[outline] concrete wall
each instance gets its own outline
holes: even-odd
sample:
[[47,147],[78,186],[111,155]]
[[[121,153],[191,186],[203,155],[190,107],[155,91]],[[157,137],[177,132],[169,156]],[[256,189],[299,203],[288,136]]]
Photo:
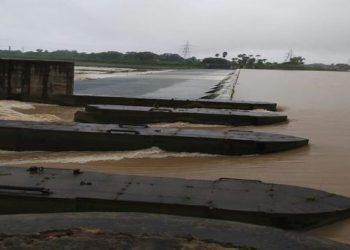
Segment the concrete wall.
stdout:
[[45,61],[29,60],[0,59],[0,98],[11,99],[23,99],[43,100],[50,99],[50,96],[59,94],[62,95],[69,95],[73,94],[74,76],[74,63],[68,62]]

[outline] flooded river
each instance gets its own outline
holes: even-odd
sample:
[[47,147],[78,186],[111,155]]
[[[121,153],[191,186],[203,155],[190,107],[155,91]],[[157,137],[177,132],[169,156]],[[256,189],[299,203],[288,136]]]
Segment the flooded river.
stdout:
[[[123,174],[129,174],[206,179],[213,179],[224,177],[254,179],[284,184],[289,184],[319,189],[343,195],[350,196],[350,99],[348,95],[350,91],[350,73],[340,72],[281,71],[242,70],[233,99],[261,101],[273,101],[278,103],[282,111],[287,113],[290,119],[289,123],[260,127],[243,127],[239,129],[288,134],[309,138],[311,143],[309,147],[286,152],[261,156],[211,156],[199,154],[177,153],[168,153],[155,148],[139,151],[128,152],[90,153],[79,153],[73,152],[59,153],[26,152],[22,153],[8,152],[0,152],[0,161],[2,165],[7,164],[28,166],[41,164],[46,166],[70,168],[77,168]],[[350,244],[350,220],[348,220],[308,232],[310,234],[345,242]],[[14,108],[16,112],[24,113],[30,117],[37,113],[51,113],[48,117],[42,117],[42,119],[54,120],[52,116],[69,120],[77,109],[73,108],[51,107],[40,105],[33,109],[28,107],[24,110]],[[180,86],[171,90],[174,96],[184,96],[184,89]],[[199,126],[210,129],[228,129],[221,126],[203,126]],[[176,123],[176,127],[189,127],[189,124]],[[147,92],[148,96],[162,89],[158,87],[153,91]],[[203,91],[211,85],[207,82],[203,87]],[[175,85],[169,82],[167,88]],[[166,127],[172,125],[162,124]]]

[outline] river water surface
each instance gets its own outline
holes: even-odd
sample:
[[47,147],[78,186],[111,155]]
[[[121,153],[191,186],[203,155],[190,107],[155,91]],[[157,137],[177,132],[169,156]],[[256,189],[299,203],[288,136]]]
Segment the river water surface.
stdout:
[[[350,72],[277,71],[251,70],[242,70],[234,96],[238,100],[273,101],[278,103],[281,110],[289,115],[289,123],[260,127],[242,127],[238,129],[278,133],[300,136],[310,138],[310,146],[286,152],[261,156],[257,155],[249,156],[212,156],[199,154],[177,153],[168,153],[155,148],[133,152],[85,153],[70,152],[66,153],[52,153],[30,152],[21,153],[9,152],[0,152],[0,164],[5,164],[29,166],[34,164],[54,167],[77,168],[115,173],[205,179],[214,179],[222,177],[249,179],[258,179],[263,181],[295,185],[319,189],[343,195],[350,196]],[[338,223],[308,232],[310,234],[345,242],[350,244],[350,220]],[[54,115],[69,121],[77,109],[73,108],[51,107],[39,105],[34,109],[27,109],[20,112],[32,115],[36,113],[50,113],[49,119]],[[203,125],[199,127],[211,129],[228,129],[227,127]],[[176,127],[198,127],[194,125],[176,123]],[[174,97],[182,95],[173,89]],[[161,124],[165,127],[174,126],[169,124]],[[205,89],[209,86],[206,82]]]
[[110,96],[147,97],[158,98],[156,97],[171,98],[196,99],[205,96],[207,91],[211,89],[215,83],[217,83],[224,79],[232,70],[214,70],[192,69],[190,70],[174,70],[160,71],[138,72],[131,72],[119,73],[117,76],[100,79],[86,80],[76,80],[74,90],[75,94],[100,95]]

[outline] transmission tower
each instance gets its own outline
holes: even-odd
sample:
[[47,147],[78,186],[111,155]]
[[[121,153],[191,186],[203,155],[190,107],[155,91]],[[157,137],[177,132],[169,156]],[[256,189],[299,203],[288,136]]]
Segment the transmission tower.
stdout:
[[182,48],[182,52],[183,58],[186,58],[184,59],[188,58],[191,53],[191,45],[188,40]]
[[293,59],[294,54],[293,49],[290,49],[287,54],[285,60],[285,62],[289,62],[292,57]]

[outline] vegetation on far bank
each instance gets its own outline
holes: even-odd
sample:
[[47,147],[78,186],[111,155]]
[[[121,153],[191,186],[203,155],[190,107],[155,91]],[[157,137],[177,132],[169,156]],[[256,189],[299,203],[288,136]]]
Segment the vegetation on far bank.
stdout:
[[155,68],[203,68],[204,66],[201,61],[194,57],[186,59],[177,54],[165,53],[160,55],[150,52],[132,52],[122,53],[113,51],[94,53],[89,53],[65,50],[59,50],[50,52],[41,50],[25,52],[17,51],[0,50],[0,58],[23,59],[48,60],[55,60],[74,61],[77,65],[88,66],[103,66],[126,67],[154,69]]
[[255,55],[239,54],[235,57],[228,61],[226,58],[228,54],[227,52],[223,52],[221,56],[217,52],[214,57],[206,58],[201,61],[211,68],[234,68],[257,69],[267,69],[290,70],[309,70],[348,71],[350,70],[350,65],[346,64],[332,64],[328,65],[324,64],[305,64],[305,58],[298,56],[290,57],[286,62],[280,63],[274,62],[270,62],[266,59],[261,57],[261,55]]
[[177,54],[170,53],[158,54],[150,52],[130,52],[124,53],[113,51],[94,53],[89,53],[65,50],[50,51],[37,49],[39,50],[33,51],[23,52],[19,50],[0,50],[0,58],[21,59],[52,60],[74,61],[77,65],[90,66],[100,66],[129,67],[143,69],[156,69],[179,68],[209,68],[232,69],[240,68],[255,69],[271,69],[294,70],[321,70],[344,71],[350,71],[350,64],[333,64],[329,65],[323,64],[304,64],[305,58],[299,56],[291,57],[284,63],[270,62],[259,55],[254,55],[240,54],[233,58],[227,59],[229,53],[223,52],[222,54],[216,53],[214,57],[209,57],[202,60],[192,57],[186,59]]

